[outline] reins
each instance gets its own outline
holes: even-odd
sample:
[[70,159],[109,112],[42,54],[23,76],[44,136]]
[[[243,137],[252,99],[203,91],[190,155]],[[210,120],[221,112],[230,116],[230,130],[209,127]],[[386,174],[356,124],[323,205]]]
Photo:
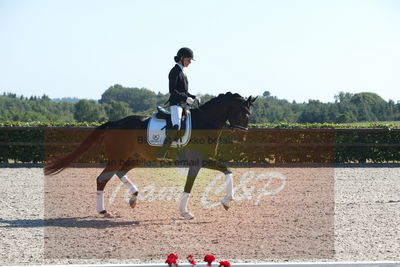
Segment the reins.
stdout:
[[230,125],[228,128],[232,130],[249,131],[248,130],[248,128],[246,127],[241,126],[237,125]]

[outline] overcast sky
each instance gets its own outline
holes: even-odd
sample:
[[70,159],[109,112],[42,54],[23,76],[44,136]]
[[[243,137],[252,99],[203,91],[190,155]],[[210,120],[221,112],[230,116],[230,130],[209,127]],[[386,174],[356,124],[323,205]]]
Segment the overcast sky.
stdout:
[[0,92],[11,92],[27,96],[47,94],[51,97],[72,97],[98,99],[105,90],[116,83],[128,87],[144,87],[157,92],[168,93],[168,74],[174,63],[173,58],[180,46],[188,46],[194,50],[195,60],[187,70],[190,92],[196,94],[217,94],[228,91],[237,92],[244,96],[259,95],[266,91],[279,98],[300,102],[316,99],[326,102],[332,102],[339,91],[352,92],[375,92],[387,100],[400,100],[400,0],[345,0],[341,1],[281,0],[272,1],[264,0],[203,0],[199,1],[183,0],[47,0],[0,0]]

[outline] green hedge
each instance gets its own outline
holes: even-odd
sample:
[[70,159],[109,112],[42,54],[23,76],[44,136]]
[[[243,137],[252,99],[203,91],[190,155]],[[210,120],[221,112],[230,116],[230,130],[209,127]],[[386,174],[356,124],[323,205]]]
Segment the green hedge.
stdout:
[[[247,135],[247,141],[243,144],[234,144],[229,142],[219,145],[218,154],[222,160],[246,163],[365,163],[400,162],[400,131],[399,126],[395,124],[342,125],[328,124],[283,124],[253,125]],[[6,162],[39,163],[44,161],[46,157],[51,158],[68,153],[74,149],[99,123],[91,124],[83,123],[50,125],[42,123],[28,123],[10,122],[0,124],[0,162]],[[98,144],[81,158],[79,162],[106,162],[102,145]],[[222,138],[226,140],[231,140],[231,131],[224,131]]]
[[367,129],[347,129],[343,128],[329,129],[281,129],[277,128],[271,129],[262,129],[260,128],[249,131],[245,145],[231,144],[225,145],[221,145],[219,149],[219,157],[226,160],[233,159],[237,162],[256,163],[352,163],[367,163],[400,162],[400,129],[387,129],[383,128]]

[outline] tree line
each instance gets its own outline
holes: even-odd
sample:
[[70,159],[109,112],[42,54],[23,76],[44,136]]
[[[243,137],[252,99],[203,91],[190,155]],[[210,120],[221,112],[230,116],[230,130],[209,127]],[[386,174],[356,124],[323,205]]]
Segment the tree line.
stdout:
[[[29,97],[19,96],[13,93],[3,93],[0,97],[0,122],[10,121],[33,122],[31,121],[52,122],[100,122],[110,120],[116,120],[133,114],[150,115],[155,109],[157,105],[164,105],[170,94],[157,93],[145,88],[128,88],[117,84],[107,89],[98,101],[92,100],[71,98],[51,99],[46,95],[40,97],[34,96]],[[314,99],[303,103],[292,102],[272,96],[269,91],[265,91],[254,104],[253,112],[250,123],[275,123],[279,122],[298,123],[343,123],[385,121],[400,121],[400,100],[396,103],[392,100],[386,101],[377,94],[368,92],[355,94],[340,92],[334,97],[334,102],[324,103]],[[200,95],[203,103],[214,97],[213,95]]]

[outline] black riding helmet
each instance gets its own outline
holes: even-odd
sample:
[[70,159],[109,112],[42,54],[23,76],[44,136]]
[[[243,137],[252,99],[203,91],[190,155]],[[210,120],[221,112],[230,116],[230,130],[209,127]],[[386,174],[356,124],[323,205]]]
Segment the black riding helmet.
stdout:
[[179,49],[177,53],[177,57],[183,58],[188,57],[192,59],[193,61],[194,59],[193,52],[190,48],[184,47],[180,49]]

